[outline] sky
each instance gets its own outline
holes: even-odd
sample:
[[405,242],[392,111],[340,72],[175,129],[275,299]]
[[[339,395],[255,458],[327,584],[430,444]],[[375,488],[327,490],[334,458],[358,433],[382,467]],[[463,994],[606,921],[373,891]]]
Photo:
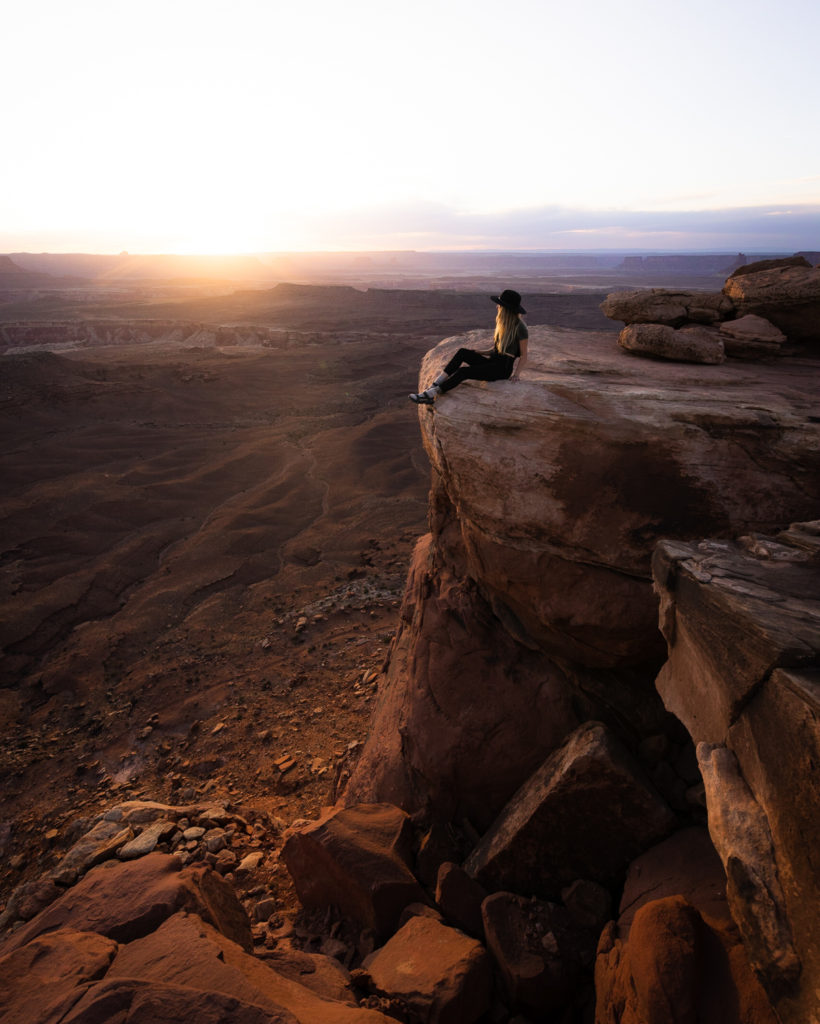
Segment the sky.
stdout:
[[0,95],[4,155],[0,165],[0,252],[236,252],[415,249],[642,249],[765,252],[820,249],[820,140],[816,74],[820,19],[819,0],[693,0],[676,4],[647,0],[413,0],[78,0],[26,0],[4,10]]

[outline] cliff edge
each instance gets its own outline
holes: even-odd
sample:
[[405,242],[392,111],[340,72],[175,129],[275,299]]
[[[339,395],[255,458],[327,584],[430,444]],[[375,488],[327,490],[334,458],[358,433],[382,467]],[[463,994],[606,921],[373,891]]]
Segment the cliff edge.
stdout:
[[[528,370],[520,382],[467,383],[418,414],[431,464],[430,534],[419,542],[410,572],[401,620],[365,752],[348,790],[349,797],[389,799],[406,808],[460,811],[483,829],[534,769],[578,723],[592,717],[608,721],[634,744],[666,728],[653,680],[666,656],[651,575],[651,556],[660,539],[730,538],[751,532],[769,533],[816,515],[820,490],[817,360],[805,355],[769,364],[732,362],[710,366],[651,361],[624,354],[607,334],[532,327]],[[434,377],[458,346],[489,347],[489,334],[478,332],[444,341],[428,354],[420,372],[422,385]]]

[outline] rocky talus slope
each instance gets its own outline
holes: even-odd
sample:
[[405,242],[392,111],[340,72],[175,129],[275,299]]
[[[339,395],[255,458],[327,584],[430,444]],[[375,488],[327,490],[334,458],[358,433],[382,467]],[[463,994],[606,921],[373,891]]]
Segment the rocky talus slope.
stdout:
[[[767,292],[766,318],[786,339],[774,351],[753,346],[738,357],[690,362],[690,345],[637,359],[609,334],[531,326],[529,365],[521,382],[467,383],[418,413],[432,472],[429,532],[415,547],[397,633],[383,671],[369,739],[340,800],[316,820],[280,825],[239,819],[228,807],[121,805],[87,826],[51,876],[16,894],[6,913],[0,979],[9,994],[3,1022],[259,1021],[552,1022],[586,1024],[819,1024],[820,950],[815,911],[820,884],[817,767],[820,762],[820,522],[820,335],[809,331],[811,299],[772,298],[763,277],[784,268],[743,268],[743,294]],[[653,293],[611,302],[633,324],[640,303],[654,304],[646,324],[684,331],[706,308],[722,325],[754,314],[735,298]],[[295,921],[236,885],[260,844],[286,866],[304,911]],[[420,382],[426,386],[458,346],[489,347],[489,333],[443,340],[424,360]],[[672,304],[685,313],[664,325],[656,309]]]

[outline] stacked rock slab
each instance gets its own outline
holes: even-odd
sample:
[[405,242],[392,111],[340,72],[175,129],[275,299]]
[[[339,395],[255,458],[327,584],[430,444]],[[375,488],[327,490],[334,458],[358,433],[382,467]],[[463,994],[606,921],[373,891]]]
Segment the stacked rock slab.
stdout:
[[729,902],[753,964],[783,1021],[803,1022],[820,1019],[820,926],[816,911],[820,881],[820,794],[816,782],[820,743],[820,522],[795,525],[778,537],[748,536],[736,544],[708,541],[696,545],[667,542],[659,546],[653,563],[661,603],[661,625],[669,647],[669,658],[658,678],[658,688],[667,706],[682,720],[696,742],[705,786],[712,839],[726,869]]
[[779,261],[763,261],[741,267],[731,275],[720,293],[687,292],[659,289],[617,292],[609,295],[601,307],[605,315],[626,325],[619,335],[619,346],[632,353],[659,359],[710,364],[721,364],[727,356],[744,359],[770,358],[793,350],[794,345],[820,343],[820,267],[812,267],[802,256]]

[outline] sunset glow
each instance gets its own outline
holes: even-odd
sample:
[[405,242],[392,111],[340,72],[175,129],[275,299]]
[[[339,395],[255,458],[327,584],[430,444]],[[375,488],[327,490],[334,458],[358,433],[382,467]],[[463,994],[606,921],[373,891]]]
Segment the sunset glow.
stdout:
[[[412,7],[370,0],[299,5],[272,0],[239,0],[231,5],[183,0],[131,4],[83,0],[69,7],[54,0],[33,0],[6,14],[0,83],[6,151],[0,207],[0,250],[213,252],[343,248],[580,247],[661,243],[679,235],[678,247],[726,244],[748,248],[820,246],[820,146],[812,81],[820,8],[813,0],[694,2],[682,10],[637,0],[617,6],[595,0],[572,6],[545,0],[514,0],[502,10],[484,0],[423,0]],[[756,210],[728,229],[718,212]],[[670,216],[680,220],[678,231],[662,227]]]

